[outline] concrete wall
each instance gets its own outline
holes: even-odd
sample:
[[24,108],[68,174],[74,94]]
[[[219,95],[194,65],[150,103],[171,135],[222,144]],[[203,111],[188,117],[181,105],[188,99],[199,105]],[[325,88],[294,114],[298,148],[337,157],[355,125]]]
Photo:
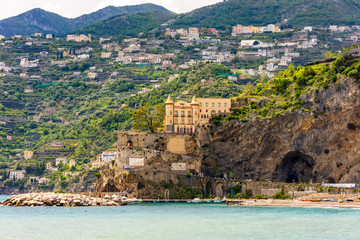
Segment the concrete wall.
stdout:
[[166,150],[176,154],[191,155],[196,155],[196,149],[198,146],[196,140],[189,135],[170,134],[154,133],[156,134],[142,133],[136,133],[118,132],[118,148],[126,147],[130,146],[144,148],[149,148],[154,149],[157,142],[162,142],[166,145],[165,148]]
[[159,152],[152,150],[147,149],[143,150],[131,148],[123,147],[119,149],[118,150],[115,162],[118,169],[121,169],[129,167],[133,167],[135,166],[130,166],[129,159],[132,158],[143,158],[144,160],[145,165],[148,164],[149,160],[150,159],[154,157],[160,156]]
[[183,135],[174,135],[168,137],[167,150],[173,153],[180,154],[184,154],[184,156],[187,152],[186,153],[185,138],[187,136]]

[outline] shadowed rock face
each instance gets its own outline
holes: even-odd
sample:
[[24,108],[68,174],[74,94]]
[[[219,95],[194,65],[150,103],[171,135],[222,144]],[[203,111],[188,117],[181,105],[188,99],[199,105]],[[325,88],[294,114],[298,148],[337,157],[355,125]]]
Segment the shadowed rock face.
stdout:
[[313,175],[312,175],[314,164],[315,163],[313,158],[302,153],[298,151],[292,151],[287,153],[277,167],[275,171],[274,177],[274,181],[287,182],[289,183],[294,182],[309,182],[313,180]]
[[332,86],[328,89],[317,94],[316,99],[313,95],[303,101],[319,114],[317,118],[311,113],[293,112],[270,120],[260,119],[255,119],[247,123],[230,122],[215,131],[212,137],[212,150],[222,171],[226,173],[232,171],[236,178],[243,179],[282,181],[287,182],[307,182],[311,181],[318,182],[347,182],[360,183],[360,93],[358,84],[350,79],[346,79],[342,83]]

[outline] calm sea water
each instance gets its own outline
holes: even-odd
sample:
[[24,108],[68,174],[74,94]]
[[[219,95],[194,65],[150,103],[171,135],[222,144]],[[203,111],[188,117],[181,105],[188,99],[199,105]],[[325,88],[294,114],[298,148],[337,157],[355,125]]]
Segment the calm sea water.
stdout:
[[[189,239],[308,239],[314,240],[323,239],[360,239],[360,210],[344,209],[277,208],[259,207],[240,207],[215,204],[143,204],[138,205],[119,207],[96,207],[70,208],[38,207],[17,208],[13,207],[0,207],[0,240],[20,239],[22,240],[33,239],[49,240],[66,239]],[[0,197],[1,201],[5,197]]]

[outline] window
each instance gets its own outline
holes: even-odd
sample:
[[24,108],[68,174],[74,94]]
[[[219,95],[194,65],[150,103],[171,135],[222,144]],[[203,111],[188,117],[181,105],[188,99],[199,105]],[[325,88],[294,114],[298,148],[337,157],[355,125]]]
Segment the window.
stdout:
[[172,116],[172,111],[170,111],[170,116]]
[[185,117],[185,112],[183,110],[181,113],[181,117]]
[[174,121],[175,125],[179,124],[178,123],[178,120],[176,118]]
[[207,106],[205,107],[208,107],[208,103],[204,104]]
[[200,103],[199,106],[202,107],[202,103]]
[[188,125],[189,125],[193,124],[191,123],[191,119],[188,119]]
[[173,116],[178,117],[178,111],[175,111],[175,115]]
[[224,103],[224,107],[227,107],[227,103]]
[[215,103],[212,103],[212,107],[215,107]]
[[218,107],[221,107],[221,103],[218,103]]
[[191,117],[191,111],[188,111],[188,117]]
[[184,119],[182,119],[181,122],[182,125],[184,125]]

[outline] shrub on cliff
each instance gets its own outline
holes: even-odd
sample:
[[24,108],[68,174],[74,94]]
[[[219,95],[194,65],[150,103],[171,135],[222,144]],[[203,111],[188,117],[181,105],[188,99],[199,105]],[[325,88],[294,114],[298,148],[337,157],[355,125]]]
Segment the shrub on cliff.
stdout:
[[291,196],[287,193],[285,193],[283,189],[282,189],[271,198],[276,199],[284,199],[282,200],[286,199],[289,199],[290,197]]
[[251,189],[246,189],[245,193],[244,194],[244,198],[250,198],[254,195],[253,194]]

